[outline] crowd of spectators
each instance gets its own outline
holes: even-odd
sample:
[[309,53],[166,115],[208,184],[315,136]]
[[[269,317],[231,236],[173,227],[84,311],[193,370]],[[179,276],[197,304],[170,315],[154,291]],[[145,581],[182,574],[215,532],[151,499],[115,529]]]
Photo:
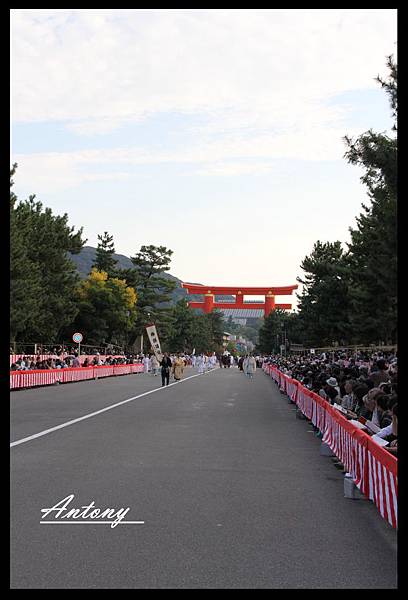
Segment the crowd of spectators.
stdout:
[[[19,351],[21,348],[17,345],[16,349],[10,346],[10,355],[20,354],[28,357],[48,356],[73,355],[78,352],[78,345],[66,345],[44,346],[37,344],[35,345],[25,346],[27,350]],[[105,355],[115,355],[124,354],[123,348],[112,346],[114,345],[108,345],[105,347],[94,347],[87,345],[81,345],[81,355],[95,355],[98,353]],[[32,348],[32,352],[28,350]]]
[[[374,425],[375,435],[389,442],[387,450],[395,454],[397,450],[398,370],[396,351],[352,352],[342,352],[303,356],[293,355],[284,356],[272,355],[263,359],[276,366],[288,376],[299,381],[305,387],[315,392],[331,404],[342,408],[347,418]],[[368,433],[372,434],[373,430],[367,429]]]
[[116,365],[136,364],[142,362],[143,356],[129,354],[121,356],[104,356],[98,353],[93,356],[86,356],[84,360],[81,352],[81,361],[76,353],[65,356],[61,354],[59,358],[51,357],[44,359],[37,356],[23,356],[10,365],[10,371],[35,370],[60,369],[63,368],[76,368],[93,366]]

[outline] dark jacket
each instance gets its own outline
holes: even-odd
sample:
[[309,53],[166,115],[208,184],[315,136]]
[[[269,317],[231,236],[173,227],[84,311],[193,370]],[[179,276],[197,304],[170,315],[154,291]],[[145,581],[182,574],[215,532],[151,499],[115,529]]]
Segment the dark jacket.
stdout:
[[166,370],[171,368],[172,364],[172,362],[170,358],[168,357],[164,357],[160,363],[160,364],[162,371],[166,371]]

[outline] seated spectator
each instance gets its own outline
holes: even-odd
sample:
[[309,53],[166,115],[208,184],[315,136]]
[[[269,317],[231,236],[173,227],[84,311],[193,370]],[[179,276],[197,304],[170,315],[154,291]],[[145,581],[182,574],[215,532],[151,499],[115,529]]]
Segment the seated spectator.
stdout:
[[348,410],[353,410],[356,401],[355,397],[353,393],[353,388],[357,385],[351,380],[347,380],[344,384],[344,393],[341,399],[341,406]]
[[351,410],[358,416],[360,416],[361,412],[364,407],[364,398],[369,390],[367,384],[357,382],[357,383],[353,390],[353,394],[355,402],[354,406]]
[[78,355],[76,355],[73,360],[72,363],[72,367],[75,368],[81,367],[81,365],[80,361],[78,357]]
[[332,406],[335,402],[337,405],[340,401],[340,397],[339,395],[336,387],[332,385],[328,384],[326,388],[327,401],[328,400]]
[[375,407],[373,412],[372,419],[373,423],[382,429],[387,426],[391,424],[392,420],[392,414],[389,408],[389,397],[383,393],[375,395]]
[[390,377],[387,371],[387,365],[385,359],[379,359],[376,363],[376,370],[372,370],[368,378],[374,383],[374,387],[378,387],[381,382],[390,382]]
[[377,395],[382,394],[382,391],[378,388],[371,388],[363,399],[363,403],[364,405],[360,412],[360,415],[368,420],[372,420],[373,413],[376,405],[375,400]]
[[340,390],[336,377],[332,376],[333,377],[329,377],[326,381],[327,386],[329,386],[329,388],[326,388],[326,392],[327,394],[327,390],[331,387],[335,388],[336,392],[337,392],[337,396],[340,396]]
[[88,367],[89,365],[89,361],[88,357],[86,357],[82,365],[84,367]]

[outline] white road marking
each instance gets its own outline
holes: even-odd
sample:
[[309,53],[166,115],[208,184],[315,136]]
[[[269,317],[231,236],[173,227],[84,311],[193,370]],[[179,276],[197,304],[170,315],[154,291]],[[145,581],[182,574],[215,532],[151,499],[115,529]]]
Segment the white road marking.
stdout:
[[[73,424],[92,417],[122,405],[126,403],[150,394],[184,382],[192,378],[198,377],[200,374],[195,374],[179,381],[172,383],[167,386],[162,386],[125,400],[88,414],[61,424],[54,427],[10,443],[10,448],[27,442],[55,431],[69,426]],[[211,372],[217,369],[213,369],[207,372]]]

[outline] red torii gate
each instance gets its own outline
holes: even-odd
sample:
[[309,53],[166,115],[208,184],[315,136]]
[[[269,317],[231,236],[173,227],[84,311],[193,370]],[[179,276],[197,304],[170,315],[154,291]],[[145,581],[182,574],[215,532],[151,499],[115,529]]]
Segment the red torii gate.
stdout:
[[[186,283],[181,283],[181,286],[187,290],[188,294],[200,295],[204,295],[204,302],[189,302],[190,308],[200,308],[206,313],[210,312],[215,308],[264,309],[264,315],[268,316],[271,312],[277,308],[285,310],[290,310],[293,304],[275,304],[275,296],[284,295],[292,295],[293,290],[297,289],[298,285],[275,287],[242,287],[208,286]],[[244,297],[250,295],[265,295],[265,302],[256,303],[252,302],[244,303]],[[214,295],[235,295],[235,302],[214,302]]]

